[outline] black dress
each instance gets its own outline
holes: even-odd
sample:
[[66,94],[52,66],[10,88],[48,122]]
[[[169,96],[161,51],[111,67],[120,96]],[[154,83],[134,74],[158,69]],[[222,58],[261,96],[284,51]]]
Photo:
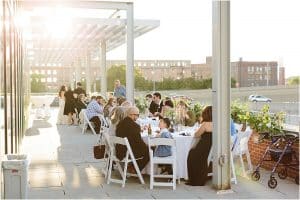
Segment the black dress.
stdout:
[[189,151],[187,163],[189,180],[190,184],[196,186],[204,186],[207,179],[208,169],[207,160],[212,144],[212,133],[210,132],[206,132],[202,134],[201,138],[195,148],[193,148]]
[[65,100],[64,115],[68,115],[69,113],[73,113],[71,114],[75,113],[75,100],[73,96],[73,92],[70,90],[69,90],[65,92],[64,97],[65,95]]

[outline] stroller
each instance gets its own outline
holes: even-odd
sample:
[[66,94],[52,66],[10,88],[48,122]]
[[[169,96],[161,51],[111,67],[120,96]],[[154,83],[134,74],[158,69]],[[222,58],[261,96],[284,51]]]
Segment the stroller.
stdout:
[[[283,136],[276,136],[272,137],[272,141],[266,149],[264,154],[253,173],[252,174],[252,180],[257,181],[260,179],[260,174],[259,169],[261,165],[264,161],[275,161],[275,163],[271,172],[269,181],[268,182],[268,186],[273,189],[277,187],[277,181],[275,177],[274,178],[274,174],[276,171],[277,167],[281,166],[284,168],[281,168],[279,172],[278,170],[278,175],[280,179],[284,179],[288,176],[287,172],[288,168],[290,169],[299,171],[299,160],[297,154],[293,149],[292,146],[294,142],[298,141],[299,137],[297,134],[289,133],[287,133]],[[297,175],[295,179],[295,183],[299,184],[299,175]],[[270,155],[270,159],[266,159],[266,155]]]

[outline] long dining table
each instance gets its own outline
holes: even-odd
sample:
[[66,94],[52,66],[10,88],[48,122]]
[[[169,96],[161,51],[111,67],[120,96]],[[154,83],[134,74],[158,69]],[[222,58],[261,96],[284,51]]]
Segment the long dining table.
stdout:
[[[198,127],[197,126],[191,127],[180,126],[176,126],[176,128],[172,135],[176,142],[176,150],[177,164],[177,168],[176,172],[177,178],[181,178],[188,179],[187,162],[188,155],[189,151],[194,143],[198,141],[193,136]],[[158,119],[147,118],[145,119],[139,119],[138,122],[142,127],[150,124],[152,129],[152,135],[148,135],[147,129],[146,129],[141,133],[142,137],[146,144],[148,141],[148,137],[155,137],[156,133],[156,130],[158,130]],[[149,174],[150,172],[150,165],[148,164],[142,172],[143,173]]]

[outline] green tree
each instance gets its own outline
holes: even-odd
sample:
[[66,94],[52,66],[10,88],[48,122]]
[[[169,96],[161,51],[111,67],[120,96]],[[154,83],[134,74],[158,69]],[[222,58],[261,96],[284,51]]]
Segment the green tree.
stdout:
[[32,74],[31,77],[31,92],[34,93],[38,93],[45,92],[47,91],[46,86],[46,84],[42,82],[41,81],[42,78],[45,78],[45,76],[41,74]]
[[[119,66],[113,66],[108,69],[107,74],[107,80],[108,90],[113,91],[114,89],[114,81],[118,79],[119,81],[120,79],[121,84],[125,86],[126,84],[126,67],[125,65],[121,65]],[[149,90],[149,89],[152,85],[152,81],[148,81],[143,77],[141,72],[140,69],[136,68],[134,68],[134,73],[135,89],[138,90]]]
[[296,76],[288,78],[288,82],[287,80],[288,84],[289,85],[299,85],[300,83],[300,76]]

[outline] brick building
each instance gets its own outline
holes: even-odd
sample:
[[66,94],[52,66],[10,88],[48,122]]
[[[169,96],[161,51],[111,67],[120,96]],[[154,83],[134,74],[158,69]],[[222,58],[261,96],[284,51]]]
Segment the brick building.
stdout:
[[274,61],[267,62],[265,61],[243,61],[241,57],[240,60],[236,62],[231,62],[231,72],[232,76],[237,82],[237,86],[240,87],[261,86],[267,86],[278,85],[278,63]]
[[283,67],[279,67],[279,74],[278,85],[285,85],[285,68]]
[[[140,69],[143,76],[146,80],[152,80],[158,82],[163,81],[163,78],[179,79],[191,77],[198,79],[206,79],[212,77],[212,57],[206,57],[206,63],[200,64],[191,64],[191,61],[187,60],[135,60],[134,65],[135,67]],[[237,82],[237,87],[242,87],[276,85],[278,84],[278,65],[276,61],[264,62],[243,61],[241,58],[238,62],[231,62],[231,75]],[[50,91],[56,91],[60,85],[74,83],[77,75],[83,81],[86,77],[86,67],[82,65],[81,67],[67,66],[32,66],[31,69],[30,74],[40,74],[44,76],[41,80],[41,82],[45,82]],[[101,74],[99,61],[92,60],[90,70],[90,82],[94,88],[95,82],[100,81]],[[108,68],[114,65],[125,65],[125,60],[107,60],[107,68]],[[279,83],[284,85],[284,68],[280,68],[279,73]]]

